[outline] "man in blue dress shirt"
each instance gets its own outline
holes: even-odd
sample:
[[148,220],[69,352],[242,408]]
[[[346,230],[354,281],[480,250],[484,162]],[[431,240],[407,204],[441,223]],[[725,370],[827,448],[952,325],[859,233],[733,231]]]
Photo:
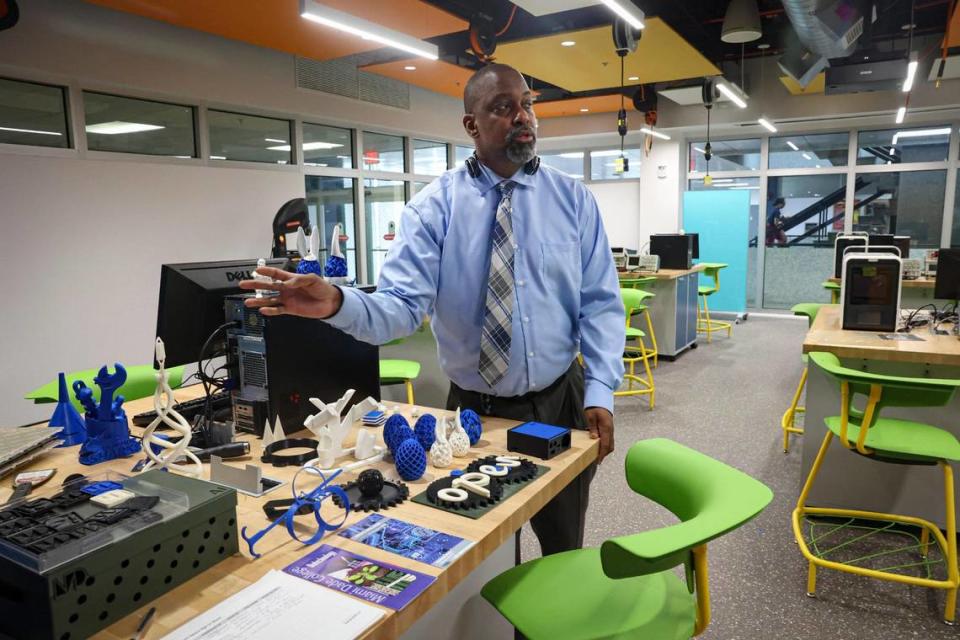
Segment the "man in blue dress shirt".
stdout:
[[[274,289],[280,295],[246,301],[266,315],[290,314],[319,318],[365,342],[380,344],[412,334],[429,314],[442,368],[451,381],[448,408],[470,407],[485,415],[589,429],[591,436],[600,440],[598,462],[614,449],[613,393],[622,380],[625,324],[617,274],[595,199],[583,183],[548,167],[540,167],[535,152],[537,123],[533,108],[533,97],[522,75],[507,65],[491,64],[476,72],[465,87],[463,125],[475,143],[476,152],[467,165],[448,171],[417,194],[404,209],[396,238],[383,265],[375,294],[330,285],[314,274],[296,275],[267,267],[257,270],[277,281],[272,285],[253,280],[240,284],[246,289]],[[531,519],[544,555],[581,547],[589,488],[596,466],[592,465]],[[575,358],[581,352],[585,369]]]

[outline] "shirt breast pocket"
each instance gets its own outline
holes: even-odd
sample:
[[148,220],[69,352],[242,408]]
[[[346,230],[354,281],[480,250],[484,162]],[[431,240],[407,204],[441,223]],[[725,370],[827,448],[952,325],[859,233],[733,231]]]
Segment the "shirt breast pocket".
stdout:
[[542,259],[542,267],[541,272],[546,285],[559,294],[566,293],[573,294],[579,292],[582,274],[581,269],[581,257],[578,243],[573,242],[569,243],[541,243]]

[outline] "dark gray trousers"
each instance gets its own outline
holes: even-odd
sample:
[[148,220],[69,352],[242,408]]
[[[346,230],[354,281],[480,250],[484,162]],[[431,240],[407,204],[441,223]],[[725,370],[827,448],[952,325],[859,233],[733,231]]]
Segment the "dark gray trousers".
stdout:
[[[576,360],[567,372],[545,389],[514,397],[497,397],[464,390],[451,383],[446,409],[472,409],[481,415],[525,422],[532,421],[578,429],[586,429],[586,419],[584,413],[584,373]],[[537,513],[531,520],[532,528],[539,541],[543,555],[547,555],[582,548],[586,512],[589,495],[589,486],[596,472],[596,463],[592,463]]]

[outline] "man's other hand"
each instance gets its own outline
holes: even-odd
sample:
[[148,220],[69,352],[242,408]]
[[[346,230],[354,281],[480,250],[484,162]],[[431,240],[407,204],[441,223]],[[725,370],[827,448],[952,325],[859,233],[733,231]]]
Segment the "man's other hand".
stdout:
[[322,319],[331,317],[339,311],[343,300],[343,295],[339,288],[328,283],[322,278],[314,274],[296,274],[270,267],[260,267],[255,271],[261,275],[270,277],[273,281],[259,280],[244,280],[238,285],[245,290],[261,290],[278,292],[279,295],[272,295],[259,298],[251,298],[244,301],[248,308],[257,308],[264,316],[292,315]]
[[598,407],[590,407],[585,410],[588,428],[592,439],[600,439],[598,457],[598,463],[602,462],[605,457],[614,450],[614,431],[613,416],[608,410]]

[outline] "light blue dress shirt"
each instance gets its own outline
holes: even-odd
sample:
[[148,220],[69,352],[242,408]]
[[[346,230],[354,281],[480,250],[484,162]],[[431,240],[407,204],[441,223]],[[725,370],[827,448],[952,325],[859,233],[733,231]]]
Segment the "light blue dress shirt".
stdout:
[[403,210],[398,232],[383,266],[375,294],[344,287],[341,311],[326,321],[365,342],[381,344],[413,333],[428,313],[438,346],[439,363],[448,377],[462,389],[503,397],[517,396],[547,387],[566,372],[579,351],[585,360],[585,405],[613,410],[613,393],[623,378],[622,356],[625,340],[625,317],[615,268],[595,198],[582,183],[545,165],[532,176],[520,170],[511,179],[517,184],[512,197],[513,213],[515,294],[509,371],[492,389],[479,375],[478,368],[490,256],[490,238],[499,201],[496,185],[503,180],[482,164],[482,176],[473,179],[464,166],[448,171],[417,194]]

